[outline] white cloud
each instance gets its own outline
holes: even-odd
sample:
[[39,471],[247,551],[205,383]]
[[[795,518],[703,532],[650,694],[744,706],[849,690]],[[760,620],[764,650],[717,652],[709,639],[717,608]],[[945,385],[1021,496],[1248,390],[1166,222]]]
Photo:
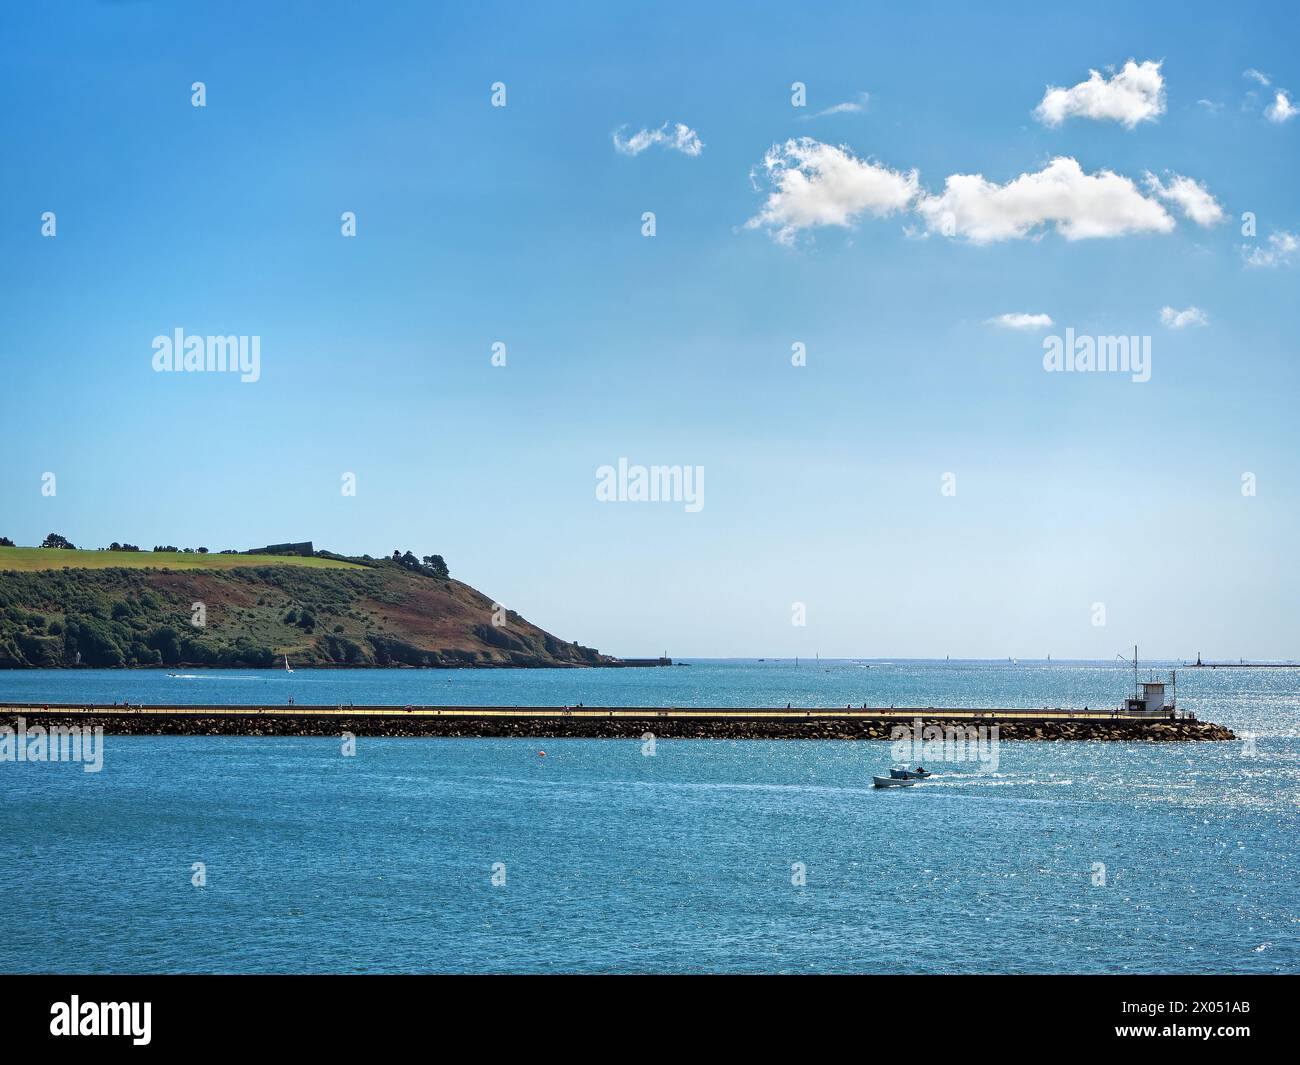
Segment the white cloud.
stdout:
[[1267,246],[1250,247],[1243,244],[1241,248],[1246,266],[1266,268],[1291,265],[1300,247],[1300,239],[1294,234],[1283,230],[1269,235]]
[[1089,79],[1068,89],[1049,86],[1034,115],[1047,126],[1060,126],[1067,118],[1075,116],[1099,120],[1115,120],[1132,130],[1141,121],[1154,120],[1165,111],[1164,79],[1160,71],[1161,61],[1146,61],[1140,64],[1130,59],[1119,73],[1107,80],[1099,71],[1091,70]]
[[1205,313],[1195,306],[1190,306],[1186,309],[1180,311],[1166,305],[1160,312],[1160,320],[1165,326],[1175,329],[1180,329],[1190,326],[1204,326],[1208,324],[1208,319]]
[[1176,222],[1157,200],[1143,196],[1131,179],[1106,170],[1086,175],[1074,158],[1058,157],[1037,173],[1026,173],[1003,185],[987,182],[982,175],[953,175],[948,177],[942,195],[922,195],[916,207],[930,229],[981,244],[1036,235],[1044,226],[1051,225],[1068,240],[1119,236],[1137,232],[1171,232]]
[[628,138],[623,137],[623,130],[627,127],[621,127],[613,133],[614,149],[623,154],[635,156],[652,146],[661,146],[678,151],[689,156],[699,156],[703,150],[704,145],[696,131],[682,123],[676,123],[670,131],[668,122],[653,130],[644,128]]
[[1148,189],[1163,200],[1177,204],[1185,216],[1204,228],[1226,221],[1226,216],[1221,205],[1217,202],[1204,185],[1190,178],[1176,174],[1172,175],[1167,186],[1154,174],[1147,172],[1145,179]]
[[1044,313],[1034,314],[1021,312],[1003,313],[987,320],[985,324],[1011,329],[1038,329],[1050,327],[1053,323],[1052,317]]
[[823,225],[850,227],[862,213],[882,217],[906,209],[918,193],[917,171],[903,173],[869,161],[858,159],[847,148],[828,145],[809,138],[798,138],[770,148],[761,165],[772,188],[760,212],[746,223],[746,228],[767,228],[779,243],[792,244],[800,231]]
[[859,94],[856,100],[843,102],[835,104],[807,117],[811,119],[837,114],[852,113],[860,113],[865,111],[869,102],[869,94],[865,92]]
[[1270,86],[1271,80],[1269,76],[1252,67],[1242,72],[1242,77],[1253,80],[1265,87]]
[[1265,118],[1275,123],[1282,123],[1300,114],[1300,108],[1293,104],[1286,90],[1280,89],[1276,91],[1274,101],[1265,109]]
[[1204,108],[1211,114],[1217,114],[1222,110],[1224,105],[1220,102],[1213,101],[1208,99],[1202,98],[1197,101],[1198,105]]

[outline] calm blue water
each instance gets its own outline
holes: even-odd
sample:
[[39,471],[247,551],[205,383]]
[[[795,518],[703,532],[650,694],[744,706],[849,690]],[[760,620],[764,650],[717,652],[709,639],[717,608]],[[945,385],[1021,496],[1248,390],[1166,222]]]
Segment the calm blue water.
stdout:
[[[941,764],[938,778],[907,790],[873,791],[869,777],[890,764],[888,743],[659,741],[651,758],[638,741],[366,740],[344,758],[338,740],[107,737],[104,771],[86,775],[79,766],[0,763],[0,885],[9,918],[0,945],[0,971],[320,972],[439,971],[1300,972],[1297,848],[1300,811],[1300,672],[1188,671],[1179,673],[1179,703],[1253,737],[1253,744],[1003,743],[997,775],[979,775],[969,763]],[[180,681],[155,672],[0,673],[0,700],[164,702],[410,702],[694,704],[1112,705],[1128,692],[1123,665],[887,664],[700,663],[687,668],[616,671],[348,671],[215,673]],[[206,864],[207,887],[191,886],[194,862]],[[791,884],[793,862],[806,867],[806,885]],[[1091,882],[1096,862],[1106,865],[1106,887]],[[492,885],[494,863],[504,864],[505,885]]]

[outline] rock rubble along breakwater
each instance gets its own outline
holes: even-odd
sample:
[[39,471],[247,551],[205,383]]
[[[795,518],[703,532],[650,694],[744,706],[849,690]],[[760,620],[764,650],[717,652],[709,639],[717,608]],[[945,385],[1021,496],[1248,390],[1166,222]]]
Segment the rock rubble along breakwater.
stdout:
[[396,737],[638,738],[649,732],[663,738],[740,740],[763,739],[892,740],[898,727],[933,726],[941,730],[974,726],[996,729],[1000,740],[1161,742],[1228,741],[1237,738],[1226,726],[1194,719],[1140,720],[1121,718],[1007,718],[985,712],[977,716],[871,716],[829,711],[727,711],[614,709],[534,712],[504,708],[321,709],[257,708],[55,708],[6,706],[0,709],[0,721],[14,727],[21,716],[29,730],[35,725],[97,728],[110,735],[251,736],[338,736],[345,731],[356,735]]

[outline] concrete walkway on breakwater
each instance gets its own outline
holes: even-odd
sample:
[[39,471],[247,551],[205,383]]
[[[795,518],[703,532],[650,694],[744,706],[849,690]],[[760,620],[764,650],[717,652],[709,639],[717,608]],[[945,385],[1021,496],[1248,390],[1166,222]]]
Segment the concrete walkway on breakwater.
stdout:
[[1122,709],[887,707],[803,708],[515,706],[495,706],[243,704],[36,704],[0,703],[0,713],[19,714],[170,716],[186,715],[209,716],[302,717],[391,717],[405,719],[416,717],[533,718],[625,718],[641,720],[652,718],[747,720],[802,720],[817,718],[910,721],[918,718],[987,724],[997,720],[1032,721],[1117,721],[1150,722],[1171,720],[1167,715],[1125,713]]

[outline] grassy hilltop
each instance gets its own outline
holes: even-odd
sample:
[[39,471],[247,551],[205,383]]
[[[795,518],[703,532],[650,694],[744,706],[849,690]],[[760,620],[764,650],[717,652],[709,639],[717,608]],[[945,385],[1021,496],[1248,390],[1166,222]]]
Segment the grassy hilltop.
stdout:
[[111,568],[197,570],[225,570],[264,565],[288,565],[322,569],[358,569],[358,564],[334,558],[260,554],[222,554],[169,551],[162,552],[61,549],[48,549],[28,547],[0,547],[0,571],[33,572],[68,568],[101,570]]
[[252,555],[0,547],[0,668],[81,666],[96,667],[147,666],[272,667],[287,654],[294,665],[411,666],[591,666],[613,661],[594,650],[556,638],[510,611],[496,616],[504,625],[493,625],[493,600],[469,586],[419,563],[408,553],[404,559],[346,559],[338,556]]

